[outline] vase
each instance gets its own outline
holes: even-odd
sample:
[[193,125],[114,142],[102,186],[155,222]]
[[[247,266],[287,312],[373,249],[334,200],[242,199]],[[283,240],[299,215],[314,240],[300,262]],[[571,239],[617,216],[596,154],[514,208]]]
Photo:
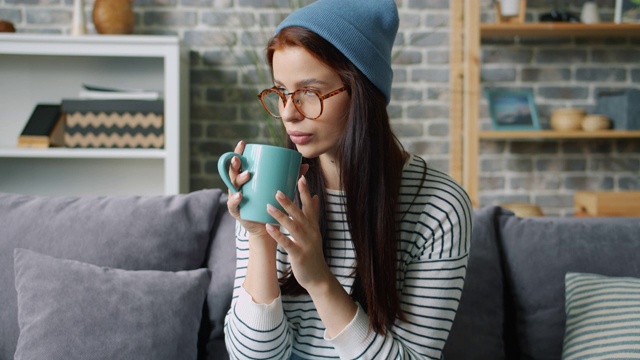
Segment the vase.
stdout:
[[599,12],[598,7],[595,1],[588,1],[584,3],[581,13],[581,21],[588,24],[600,22]]
[[101,34],[130,34],[133,32],[135,19],[132,6],[132,0],[95,0],[93,10],[93,21],[97,32]]
[[500,0],[500,5],[501,15],[505,17],[509,17],[518,16],[520,12],[520,0]]
[[86,21],[84,9],[84,0],[74,0],[73,16],[72,17],[71,35],[74,36],[85,35],[87,32]]

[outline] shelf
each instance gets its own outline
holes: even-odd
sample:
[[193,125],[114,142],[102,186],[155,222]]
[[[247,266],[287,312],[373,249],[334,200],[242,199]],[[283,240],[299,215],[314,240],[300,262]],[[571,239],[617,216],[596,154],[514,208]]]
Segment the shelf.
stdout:
[[166,151],[162,149],[86,149],[64,148],[30,149],[28,148],[0,148],[0,157],[11,158],[62,158],[66,159],[81,158],[112,159],[163,159],[166,155]]
[[543,130],[535,130],[531,131],[479,131],[479,139],[490,140],[529,140],[562,139],[620,139],[629,138],[640,139],[640,131],[617,131],[613,130],[591,131],[565,131]]
[[501,37],[510,38],[518,36],[523,37],[560,37],[573,36],[596,37],[623,37],[627,36],[640,37],[640,24],[628,24],[606,23],[591,24],[573,23],[564,23],[551,22],[547,23],[531,23],[509,24],[487,23],[481,24],[480,29],[482,38],[490,38]]

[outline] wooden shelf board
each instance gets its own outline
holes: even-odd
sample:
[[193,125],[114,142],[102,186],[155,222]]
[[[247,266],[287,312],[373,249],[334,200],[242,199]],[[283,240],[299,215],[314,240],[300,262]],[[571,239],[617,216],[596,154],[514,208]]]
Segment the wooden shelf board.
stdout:
[[592,131],[565,131],[567,132],[548,130],[535,130],[531,131],[479,131],[479,139],[491,139],[496,140],[500,139],[507,140],[518,140],[571,139],[612,139],[635,138],[640,138],[640,131],[618,131],[614,130]]
[[28,148],[0,148],[0,158],[64,158],[71,159],[75,158],[116,159],[164,159],[166,156],[166,151],[163,149],[87,149],[65,148],[48,148],[44,149]]
[[485,23],[480,25],[481,34],[481,38],[509,37],[509,38],[517,36],[524,37],[555,37],[574,36],[597,37],[608,37],[627,36],[640,37],[640,24],[628,24],[606,23],[591,24],[573,23],[542,22],[540,23],[508,23],[504,24],[492,23]]

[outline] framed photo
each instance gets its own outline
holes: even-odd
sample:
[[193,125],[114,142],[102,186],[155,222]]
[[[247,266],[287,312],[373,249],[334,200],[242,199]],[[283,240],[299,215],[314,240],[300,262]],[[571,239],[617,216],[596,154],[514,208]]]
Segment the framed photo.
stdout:
[[616,0],[615,15],[614,19],[615,23],[640,23],[640,0]]
[[539,130],[541,129],[534,101],[532,90],[489,89],[486,91],[493,130]]

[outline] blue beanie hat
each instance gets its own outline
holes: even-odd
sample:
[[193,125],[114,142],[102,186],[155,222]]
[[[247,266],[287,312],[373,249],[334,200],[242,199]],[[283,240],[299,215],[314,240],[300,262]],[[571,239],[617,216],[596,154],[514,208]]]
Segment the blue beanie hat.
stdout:
[[394,0],[319,0],[293,12],[277,27],[276,34],[280,32],[283,28],[295,26],[306,28],[317,34],[329,42],[347,57],[384,95],[388,104],[390,100],[391,86],[393,75],[391,64],[391,51],[397,33],[399,22],[397,8]]

